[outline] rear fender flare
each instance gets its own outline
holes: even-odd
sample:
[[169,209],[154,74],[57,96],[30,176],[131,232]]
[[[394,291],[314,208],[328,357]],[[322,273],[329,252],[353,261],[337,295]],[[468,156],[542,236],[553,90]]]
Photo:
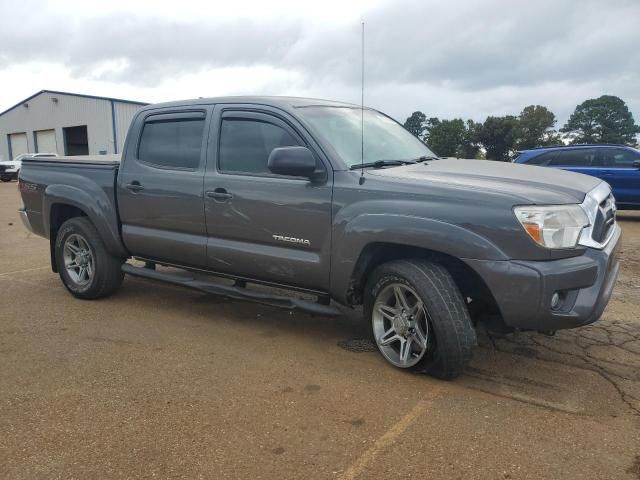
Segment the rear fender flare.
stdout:
[[119,257],[127,257],[128,253],[121,240],[117,215],[115,211],[116,206],[101,188],[86,182],[81,189],[73,186],[57,184],[53,184],[46,187],[43,197],[43,221],[46,234],[50,232],[51,211],[54,204],[64,204],[71,205],[83,211],[95,226],[109,253]]

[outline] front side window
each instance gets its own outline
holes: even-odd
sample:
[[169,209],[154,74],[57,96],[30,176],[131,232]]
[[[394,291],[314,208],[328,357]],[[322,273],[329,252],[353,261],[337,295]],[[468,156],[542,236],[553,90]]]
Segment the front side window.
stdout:
[[274,124],[258,120],[238,119],[223,119],[220,134],[219,169],[224,172],[230,172],[263,175],[271,174],[267,166],[269,156],[274,148],[292,146],[298,146],[299,142],[285,129]]
[[554,159],[550,162],[550,166],[584,167],[589,167],[597,165],[595,149],[576,149],[574,150],[559,151]]
[[436,156],[431,150],[399,124],[388,117],[374,110],[365,109],[363,113],[359,108],[341,107],[312,106],[299,108],[299,112],[316,128],[321,136],[332,146],[349,168],[364,161],[365,163],[383,160],[413,160],[424,156],[431,157]]
[[631,151],[623,149],[615,148],[617,149],[606,149],[603,155],[604,165],[608,167],[621,168],[633,168],[633,162],[640,160],[640,155],[634,155]]
[[173,120],[153,121],[144,124],[138,151],[138,159],[152,165],[165,168],[188,169],[197,169],[200,163],[204,125],[204,119],[177,119]]

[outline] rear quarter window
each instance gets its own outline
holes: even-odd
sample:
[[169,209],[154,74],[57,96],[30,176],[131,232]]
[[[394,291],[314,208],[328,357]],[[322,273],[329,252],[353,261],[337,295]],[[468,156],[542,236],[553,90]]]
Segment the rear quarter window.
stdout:
[[534,156],[525,162],[524,163],[528,165],[548,165],[551,160],[555,157],[555,152],[547,152],[542,154]]

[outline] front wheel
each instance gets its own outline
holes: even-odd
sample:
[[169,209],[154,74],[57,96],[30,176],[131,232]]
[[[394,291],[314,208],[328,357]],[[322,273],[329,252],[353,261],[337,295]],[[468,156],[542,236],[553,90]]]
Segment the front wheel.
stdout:
[[11,176],[3,175],[4,176],[0,176],[0,180],[3,182],[10,182],[12,178]]
[[55,250],[55,258],[60,277],[64,285],[75,297],[83,299],[95,299],[108,296],[115,292],[122,282],[124,275],[121,269],[123,259],[112,256],[107,251],[96,229],[89,219],[85,217],[76,217],[65,222],[60,228],[56,237]]
[[424,372],[443,379],[451,379],[460,375],[469,361],[477,340],[464,299],[449,272],[440,265],[420,259],[410,259],[390,262],[382,265],[375,270],[367,283],[365,299],[365,311],[370,319],[373,338],[380,352],[386,360],[396,367]]

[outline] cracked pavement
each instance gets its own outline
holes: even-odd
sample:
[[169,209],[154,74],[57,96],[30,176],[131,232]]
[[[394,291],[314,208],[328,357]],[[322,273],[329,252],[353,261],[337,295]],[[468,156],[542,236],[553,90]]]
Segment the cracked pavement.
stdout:
[[[492,339],[481,335],[480,343],[482,352],[478,358],[485,358],[495,352],[546,362],[550,364],[562,364],[593,372],[616,391],[617,399],[631,414],[640,415],[640,261],[640,212],[620,212],[619,219],[623,229],[623,247],[620,254],[621,272],[610,303],[601,319],[593,324],[578,329],[559,331],[552,337],[533,332],[520,333]],[[502,376],[499,369],[490,371],[472,367],[470,376],[490,382],[508,381],[508,376]],[[609,405],[610,410],[623,411],[622,405]],[[528,379],[521,379],[526,385]],[[553,407],[553,400],[547,404]]]
[[0,479],[58,478],[375,479],[402,478],[463,479],[640,479],[640,212],[621,212],[619,219],[624,231],[620,279],[602,319],[590,326],[546,336],[533,332],[492,339],[480,333],[480,345],[466,374],[452,383],[396,370],[364,347],[353,353],[338,346],[346,340],[365,337],[367,328],[355,315],[338,318],[316,317],[198,293],[177,287],[128,277],[115,297],[87,303],[71,297],[48,267],[48,242],[25,232],[16,213],[20,203],[16,183],[0,184],[0,366]]

